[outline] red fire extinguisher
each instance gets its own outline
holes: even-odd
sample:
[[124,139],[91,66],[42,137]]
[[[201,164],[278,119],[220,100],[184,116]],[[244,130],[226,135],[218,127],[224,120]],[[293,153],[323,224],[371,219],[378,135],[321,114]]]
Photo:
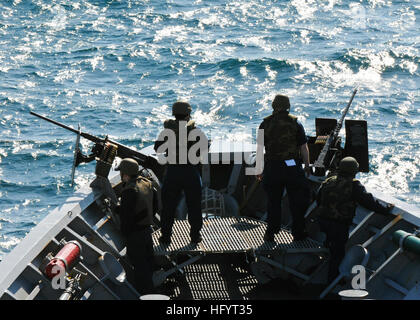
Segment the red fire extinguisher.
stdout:
[[45,273],[50,280],[55,276],[60,273],[60,270],[67,271],[71,269],[73,265],[81,255],[82,248],[79,242],[73,240],[66,243],[64,246],[57,254],[48,264],[45,269]]

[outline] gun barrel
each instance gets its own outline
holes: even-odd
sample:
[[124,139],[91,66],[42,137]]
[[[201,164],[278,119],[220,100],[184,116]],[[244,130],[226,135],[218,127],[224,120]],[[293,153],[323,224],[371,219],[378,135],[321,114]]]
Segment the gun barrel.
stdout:
[[[30,114],[34,115],[44,120],[54,124],[70,131],[74,133],[79,134],[79,131],[71,127],[59,122],[46,117],[31,111],[30,110]],[[85,132],[80,132],[80,135],[85,138],[95,143],[101,142],[104,140],[102,139]]]
[[30,114],[34,115],[44,120],[52,123],[63,128],[64,128],[77,134],[78,132],[78,130],[74,129],[71,127],[63,124],[54,120],[50,119],[46,117],[36,113],[32,111],[30,111]]
[[54,120],[31,111],[30,110],[30,114],[31,114],[40,118],[70,131],[74,133],[79,134],[80,132],[80,136],[89,140],[97,144],[102,144],[107,141],[114,144],[118,146],[117,156],[122,158],[129,157],[134,157],[143,166],[152,169],[157,175],[161,175],[162,170],[155,159],[142,153],[132,149],[117,142],[115,142],[107,138],[103,139],[85,132],[81,132],[71,127]]
[[324,168],[324,162],[328,152],[331,148],[331,144],[337,139],[339,132],[341,129],[344,119],[357,92],[357,87],[353,92],[353,93],[345,109],[343,110],[342,115],[336,126],[336,127],[328,137],[328,138],[325,144],[318,157],[314,163],[315,168]]
[[334,132],[334,138],[337,138],[338,135],[340,130],[341,130],[342,124],[343,126],[344,119],[348,111],[353,100],[355,95],[356,95],[357,91],[357,89],[355,89],[346,107],[343,111],[341,118],[337,125],[336,129]]

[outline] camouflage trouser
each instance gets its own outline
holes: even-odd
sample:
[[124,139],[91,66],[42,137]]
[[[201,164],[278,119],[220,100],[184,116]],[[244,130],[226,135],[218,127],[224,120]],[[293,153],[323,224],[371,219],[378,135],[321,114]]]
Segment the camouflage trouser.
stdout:
[[305,227],[304,215],[309,204],[310,200],[310,190],[303,170],[300,164],[293,166],[286,166],[284,161],[276,160],[266,161],[264,168],[263,183],[264,189],[267,195],[268,201],[267,205],[268,223],[267,231],[275,233],[279,231],[281,226],[281,213],[282,197],[285,187],[288,197],[290,210],[293,218],[292,231],[293,236],[298,237],[304,233]]

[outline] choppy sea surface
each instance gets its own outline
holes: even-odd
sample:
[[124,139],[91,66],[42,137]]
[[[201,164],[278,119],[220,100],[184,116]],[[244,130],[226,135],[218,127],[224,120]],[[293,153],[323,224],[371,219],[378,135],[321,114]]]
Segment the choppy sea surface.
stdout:
[[[358,175],[364,184],[415,206],[420,205],[420,129],[419,100],[420,1],[361,0],[224,1],[53,0],[4,0],[0,5],[0,258],[12,250],[36,224],[77,189],[94,178],[94,162],[78,167],[74,188],[69,185],[75,135],[28,114],[34,111],[74,127],[81,123],[83,131],[103,137],[107,134],[114,140],[137,149],[152,144],[165,119],[170,116],[170,105],[178,99],[188,100],[193,107],[193,117],[203,130],[211,133],[211,138],[221,137],[240,141],[248,138],[264,117],[270,114],[272,98],[278,93],[289,94],[293,113],[299,117],[309,135],[314,135],[315,117],[339,118],[355,87],[360,86],[348,115],[349,119],[363,119],[368,121],[371,172]],[[88,153],[92,144],[82,138],[83,150]]]

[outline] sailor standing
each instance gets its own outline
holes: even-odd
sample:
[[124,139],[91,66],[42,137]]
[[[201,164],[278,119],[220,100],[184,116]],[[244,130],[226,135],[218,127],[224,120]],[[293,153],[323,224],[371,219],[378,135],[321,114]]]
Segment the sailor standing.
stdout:
[[[203,132],[196,127],[194,121],[190,119],[191,107],[187,102],[175,102],[172,107],[172,113],[176,119],[169,119],[164,122],[164,129],[155,143],[154,148],[159,154],[161,147],[165,143],[169,147],[165,150],[167,157],[167,166],[162,188],[161,237],[160,242],[167,245],[171,242],[172,229],[175,217],[175,212],[184,191],[188,213],[188,219],[190,226],[190,238],[192,243],[199,243],[202,239],[200,232],[203,223],[202,218],[201,204],[202,194],[202,182],[197,161],[192,161],[193,156],[190,153],[191,148],[197,141],[207,147],[207,139]],[[191,139],[191,133],[195,133],[192,135],[197,139]],[[199,154],[194,154],[195,158],[199,157]],[[161,137],[169,138],[165,140]],[[175,138],[170,139],[171,135]]]
[[[305,177],[305,173],[309,176],[311,172],[309,160],[309,153],[305,131],[302,125],[295,116],[289,114],[290,106],[290,102],[288,97],[283,95],[277,95],[272,103],[273,113],[264,119],[259,128],[264,130],[264,145],[265,149],[264,164],[264,170],[262,180],[264,189],[268,197],[267,210],[267,228],[264,236],[264,240],[273,242],[275,233],[280,231],[281,223],[282,199],[284,188],[286,188],[289,201],[289,205],[293,220],[292,229],[292,234],[295,241],[302,240],[306,237],[304,215],[310,200],[310,191]],[[302,158],[305,165],[305,171],[302,168]]]
[[381,214],[389,214],[395,206],[393,204],[383,205],[378,202],[355,177],[359,169],[359,165],[356,159],[352,157],[345,157],[340,161],[338,173],[326,179],[322,184],[317,196],[318,211],[321,231],[326,233],[327,237],[327,246],[330,250],[331,257],[329,266],[328,279],[329,283],[335,279],[339,273],[339,266],[345,254],[345,247],[349,234],[349,228],[355,215],[356,207],[359,204],[368,209]]
[[139,170],[139,165],[134,159],[126,158],[121,161],[119,165],[115,170],[120,172],[121,180],[123,185],[120,204],[116,209],[116,213],[120,216],[121,224],[121,230],[126,238],[127,254],[134,268],[133,278],[135,288],[142,294],[152,293],[153,287],[153,280],[154,256],[151,225],[153,224],[153,195],[152,182],[138,174]]

